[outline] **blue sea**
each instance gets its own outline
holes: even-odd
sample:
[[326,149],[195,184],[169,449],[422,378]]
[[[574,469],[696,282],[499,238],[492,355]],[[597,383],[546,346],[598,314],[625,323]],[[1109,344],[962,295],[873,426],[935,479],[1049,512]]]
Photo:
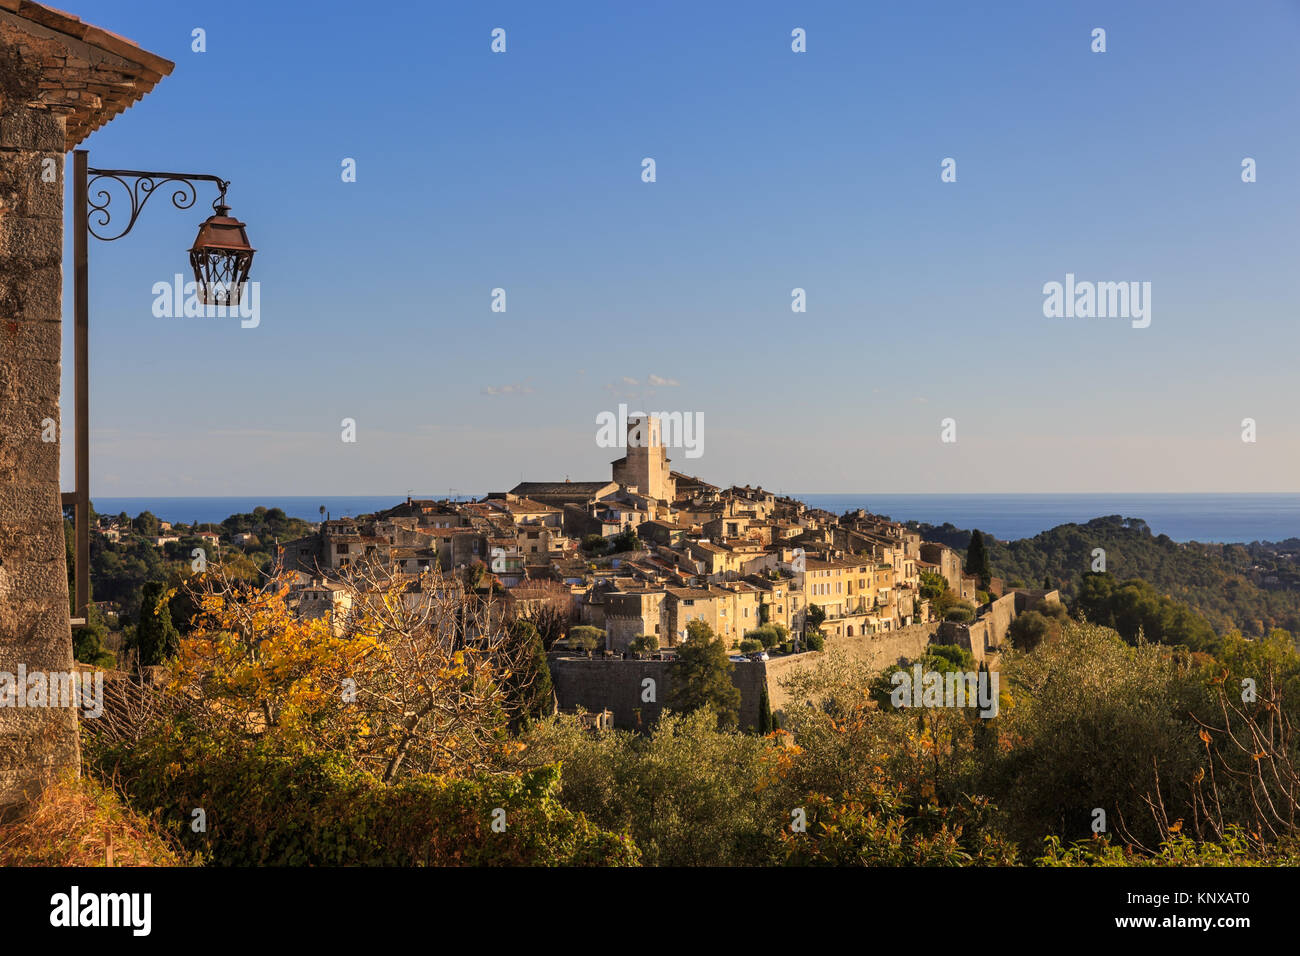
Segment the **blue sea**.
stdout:
[[[938,525],[948,522],[962,529],[977,529],[1005,540],[1029,537],[1061,524],[1116,514],[1145,520],[1155,534],[1166,534],[1176,541],[1228,542],[1277,541],[1300,536],[1300,494],[967,494],[963,495],[846,493],[795,495],[810,506],[838,513],[860,508],[901,521],[916,520]],[[159,497],[95,498],[92,505],[100,514],[115,514],[124,511],[133,516],[147,509],[163,520],[178,522],[219,522],[234,513],[251,512],[256,506],[279,507],[291,516],[310,521],[319,521],[321,505],[334,517],[353,516],[387,508],[406,500],[404,495],[322,497],[273,495],[261,497]],[[446,495],[429,493],[414,498],[440,498]]]

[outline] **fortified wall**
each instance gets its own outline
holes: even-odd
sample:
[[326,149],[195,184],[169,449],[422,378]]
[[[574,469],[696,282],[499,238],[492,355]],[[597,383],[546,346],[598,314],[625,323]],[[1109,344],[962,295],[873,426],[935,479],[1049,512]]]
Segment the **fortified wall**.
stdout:
[[1050,604],[1060,604],[1060,599],[1058,590],[1034,590],[1019,589],[1010,591],[983,608],[979,619],[968,624],[945,622],[941,623],[935,638],[936,643],[960,646],[970,651],[977,663],[995,656],[1004,649],[1011,624],[1019,614]]
[[[985,606],[979,619],[969,624],[938,622],[909,626],[885,634],[827,637],[824,651],[777,657],[765,662],[736,663],[733,668],[732,682],[741,692],[740,723],[744,729],[758,726],[762,691],[766,686],[773,714],[801,704],[792,700],[783,683],[800,670],[815,669],[840,656],[874,670],[920,658],[931,643],[955,645],[968,649],[977,662],[988,660],[996,668],[995,657],[1005,646],[1009,627],[1019,613],[1059,601],[1059,592],[1015,590]],[[612,710],[616,727],[623,729],[647,729],[656,722],[671,697],[672,662],[653,660],[592,659],[551,656],[549,664],[560,709]],[[654,681],[654,701],[644,700],[647,678]]]
[[[590,711],[610,710],[613,714],[614,725],[621,729],[647,729],[657,721],[671,698],[674,662],[660,660],[591,659],[553,656],[549,661],[553,685],[561,710],[580,708]],[[747,729],[758,727],[761,693],[766,677],[765,665],[760,661],[734,665],[732,683],[741,691],[740,726]]]
[[785,680],[798,671],[817,668],[835,656],[842,656],[853,662],[862,664],[873,670],[882,669],[889,665],[915,659],[923,655],[926,647],[933,641],[939,625],[935,622],[904,627],[892,632],[874,635],[828,637],[823,652],[812,652],[776,658],[765,664],[769,689],[770,705],[774,713],[785,710],[791,703],[790,695],[783,685]]

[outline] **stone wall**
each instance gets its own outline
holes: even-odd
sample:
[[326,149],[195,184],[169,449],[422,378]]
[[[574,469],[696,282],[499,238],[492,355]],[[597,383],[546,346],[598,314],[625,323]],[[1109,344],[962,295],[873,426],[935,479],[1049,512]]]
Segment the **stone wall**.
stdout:
[[[770,709],[777,714],[793,703],[782,682],[798,671],[817,668],[839,656],[876,670],[922,657],[930,643],[954,644],[968,648],[978,662],[991,658],[1003,647],[1012,620],[1026,608],[1058,600],[1056,592],[1010,593],[986,606],[979,620],[966,625],[950,622],[919,624],[880,634],[827,637],[824,651],[772,658],[769,662],[736,663],[732,682],[742,691],[741,725],[748,728],[757,725],[762,687],[767,684]],[[657,720],[671,694],[671,663],[662,661],[587,660],[552,656],[549,662],[560,709],[612,710],[616,727],[631,729],[649,727]],[[643,679],[654,679],[656,702],[642,702]]]
[[[22,664],[29,671],[68,673],[73,667],[59,466],[60,396],[64,116],[27,108],[41,79],[16,53],[17,40],[6,23],[0,31],[0,226],[0,671],[15,675]],[[0,707],[0,808],[22,801],[24,793],[34,793],[57,771],[78,766],[77,718],[72,709]]]
[[798,670],[816,668],[836,655],[842,655],[852,661],[862,663],[872,669],[882,669],[888,665],[914,659],[921,656],[935,635],[939,624],[929,623],[905,627],[893,632],[872,635],[828,637],[824,652],[812,652],[771,659],[766,665],[771,710],[775,713],[784,710],[790,703],[790,698],[782,681]]
[[1000,653],[1006,641],[1008,631],[1017,614],[1021,603],[1014,592],[1006,594],[980,609],[980,618],[966,625],[953,622],[942,622],[936,635],[936,643],[960,646],[970,651],[976,662],[980,662],[993,655]]
[[[590,711],[611,710],[615,726],[622,729],[647,729],[658,720],[667,703],[671,700],[673,662],[656,660],[588,659],[553,656],[548,660],[559,707],[563,710],[584,709]],[[765,664],[759,662],[735,663],[732,674],[733,683],[741,692],[740,723],[743,728],[752,728],[758,725],[761,692],[766,680]],[[646,679],[653,680],[654,701],[644,701]]]

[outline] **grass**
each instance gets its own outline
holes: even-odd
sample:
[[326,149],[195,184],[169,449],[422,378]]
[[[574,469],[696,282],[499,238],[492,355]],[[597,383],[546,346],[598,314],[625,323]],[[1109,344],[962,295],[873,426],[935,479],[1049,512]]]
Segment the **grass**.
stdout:
[[188,866],[197,862],[174,850],[159,830],[148,820],[124,806],[113,791],[91,779],[66,778],[46,788],[38,800],[14,819],[0,825],[0,866],[102,867],[107,866]]

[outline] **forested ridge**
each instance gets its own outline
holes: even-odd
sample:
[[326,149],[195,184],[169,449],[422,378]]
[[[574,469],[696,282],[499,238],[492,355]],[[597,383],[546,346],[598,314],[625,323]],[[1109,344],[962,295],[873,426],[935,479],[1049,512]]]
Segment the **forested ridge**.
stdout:
[[[1155,593],[1188,605],[1221,635],[1235,629],[1250,637],[1262,637],[1277,628],[1300,634],[1300,588],[1293,585],[1294,562],[1286,542],[1225,545],[1176,542],[1164,534],[1154,535],[1144,520],[1116,515],[1096,518],[1083,524],[1063,524],[1030,538],[1005,543],[985,533],[983,539],[993,576],[1001,577],[1007,586],[1042,587],[1045,582],[1060,589],[1068,604],[1077,600],[1085,576],[1094,571],[1095,549],[1104,550],[1105,570],[1117,583],[1141,578]],[[965,553],[972,532],[947,524],[940,526],[911,523],[929,540],[941,541]],[[1276,578],[1276,586],[1265,587],[1258,583],[1270,577]]]

